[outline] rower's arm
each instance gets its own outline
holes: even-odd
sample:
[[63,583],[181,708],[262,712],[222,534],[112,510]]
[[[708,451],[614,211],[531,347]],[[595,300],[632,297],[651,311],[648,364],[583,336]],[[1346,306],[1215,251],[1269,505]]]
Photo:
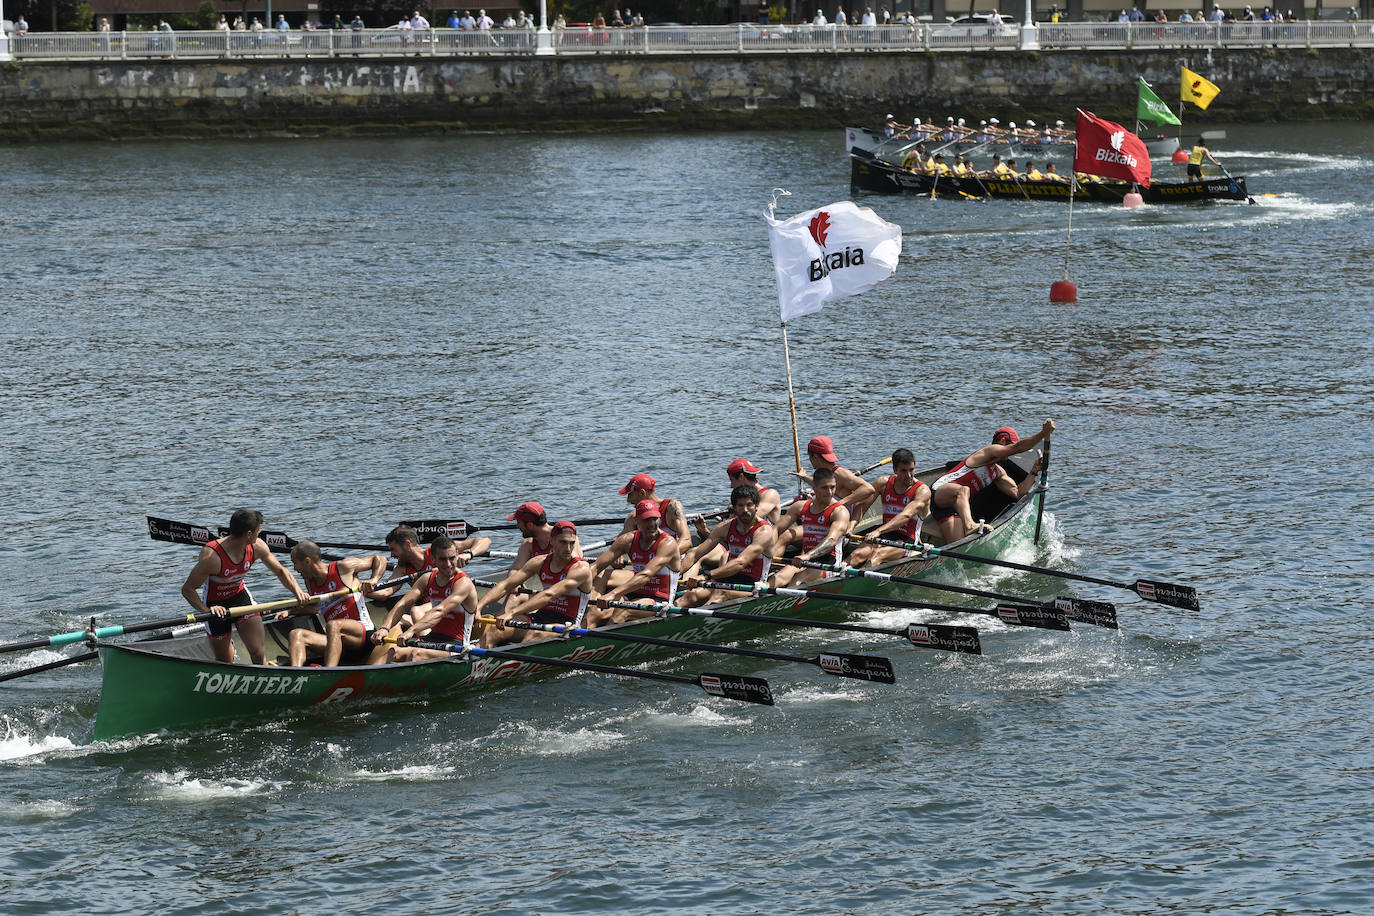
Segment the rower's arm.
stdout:
[[291,571],[282,564],[272,555],[268,546],[260,537],[254,544],[254,551],[261,551],[263,563],[290,592],[294,595],[298,602],[304,603],[308,597]]
[[489,590],[476,607],[479,611],[484,608],[496,604],[512,593],[522,584],[532,576],[537,574],[544,557],[532,557],[521,567],[513,570],[500,582]]
[[596,558],[593,565],[593,573],[594,577],[607,569],[612,567],[627,550],[630,542],[623,533],[622,535],[616,537],[609,547]]
[[678,572],[679,554],[676,540],[670,538],[660,543],[654,557],[647,563],[641,571],[633,575],[628,581],[618,588],[611,591],[607,597],[616,600],[634,592],[649,582],[666,567]]
[[491,539],[484,537],[474,537],[462,541],[455,545],[458,551],[458,567],[463,568],[474,559],[487,554],[491,545]]
[[712,578],[720,579],[740,573],[766,552],[770,557],[777,537],[772,526],[761,526],[755,533],[750,544],[737,557],[722,564],[713,571]]
[[218,572],[220,565],[216,554],[212,548],[207,546],[202,548],[199,558],[181,588],[181,594],[188,604],[199,613],[211,613],[210,608],[201,596],[200,591],[209,576]]
[[402,634],[408,636],[432,628],[447,614],[461,606],[469,614],[476,615],[476,589],[470,578],[463,577],[444,600],[436,605],[431,605],[425,613],[416,617],[408,632]]
[[729,526],[735,521],[731,516],[713,528],[708,536],[699,544],[686,552],[681,562],[683,569],[689,569],[715,546],[723,543]]
[[417,578],[410,588],[392,608],[388,613],[383,625],[387,629],[393,628],[410,609],[416,606],[428,585],[429,578],[434,572],[430,571]]

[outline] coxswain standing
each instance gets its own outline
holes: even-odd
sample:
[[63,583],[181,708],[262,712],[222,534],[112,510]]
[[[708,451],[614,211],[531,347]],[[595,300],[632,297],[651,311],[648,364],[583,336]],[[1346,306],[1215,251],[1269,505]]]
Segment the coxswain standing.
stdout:
[[238,509],[232,515],[229,522],[230,536],[209,541],[202,549],[196,563],[181,588],[182,597],[199,613],[215,615],[206,624],[207,637],[217,660],[226,663],[234,662],[234,650],[230,636],[236,626],[253,665],[265,665],[265,630],[260,614],[252,614],[229,620],[228,609],[252,605],[254,601],[244,581],[247,573],[258,557],[299,602],[306,603],[307,596],[291,573],[271,554],[268,545],[259,537],[263,524],[263,514],[256,510]]
[[1010,498],[1019,499],[1027,494],[1034,484],[1040,461],[1039,457],[1031,471],[1018,485],[998,466],[997,462],[1032,449],[1055,430],[1054,422],[1047,418],[1038,434],[1021,441],[1013,428],[1002,427],[995,431],[992,444],[977,450],[932,484],[931,514],[938,523],[946,544],[955,541],[975,530],[988,528],[973,521],[970,504],[972,496],[993,483]]
[[[635,506],[637,528],[633,533],[619,535],[593,565],[594,593],[608,601],[637,600],[671,603],[676,592],[681,556],[679,541],[661,529],[661,513],[658,502],[643,500]],[[647,614],[600,605],[588,613],[588,626],[596,627]],[[628,569],[615,568],[622,557],[628,559]]]
[[[776,530],[772,523],[759,515],[760,494],[756,487],[747,484],[736,486],[731,493],[732,517],[715,526],[705,540],[687,553],[683,560],[684,568],[690,568],[718,546],[725,547],[727,559],[713,571],[712,578],[726,583],[751,585],[766,580],[770,572],[776,541]],[[721,589],[713,589],[684,582],[691,587],[678,600],[678,606],[693,607],[737,597],[737,593]]]
[[[813,480],[815,495],[812,499],[793,503],[783,516],[778,528],[778,548],[781,553],[789,544],[799,540],[801,544],[800,559],[835,564],[842,563],[842,544],[850,526],[850,515],[848,510],[836,496],[837,481],[835,472],[825,467],[814,471]],[[789,566],[779,569],[774,576],[775,585],[782,586],[823,578],[828,573],[813,568]]]
[[[435,567],[416,580],[413,586],[395,607],[392,613],[412,611],[414,624],[399,623],[389,618],[387,628],[374,631],[370,640],[379,645],[383,638],[390,636],[400,641],[415,638],[466,645],[471,642],[477,607],[476,588],[471,578],[458,567],[458,547],[447,535],[439,535],[430,544]],[[451,655],[445,651],[397,645],[386,656],[386,663],[412,661]]]
[[572,521],[561,520],[553,524],[553,552],[547,556],[533,558],[520,568],[513,570],[484,596],[478,606],[478,611],[495,606],[531,578],[538,576],[543,589],[531,596],[515,612],[507,611],[484,631],[483,646],[488,647],[507,642],[523,642],[549,636],[542,631],[507,629],[504,622],[517,618],[543,624],[553,623],[577,626],[581,624],[593,586],[592,566],[576,554],[578,547],[577,529]]
[[[349,653],[349,664],[363,664],[371,650],[368,635],[374,627],[357,574],[370,569],[370,582],[380,582],[387,567],[387,558],[381,554],[359,557],[348,557],[326,563],[317,544],[306,539],[293,545],[290,555],[293,567],[301,576],[310,595],[326,594],[346,588],[354,593],[333,600],[318,610],[325,623],[325,634],[299,626],[291,631],[289,646],[290,666],[299,667],[305,665],[308,651],[321,651],[324,667],[335,667],[341,664],[345,651]],[[289,617],[292,612],[283,610],[277,619]]]
[[876,539],[900,541],[915,546],[918,542],[923,520],[930,515],[930,490],[926,484],[917,478],[914,454],[909,449],[900,448],[893,452],[891,465],[894,473],[876,479],[873,484],[880,494],[883,514],[881,525],[866,533],[861,545],[850,554],[849,563],[854,566],[876,565],[900,558],[904,552],[901,548],[888,547],[875,544]]
[[1220,168],[1220,164],[1211,154],[1203,138],[1199,137],[1198,141],[1191,149],[1187,166],[1187,177],[1190,182],[1199,182],[1203,180],[1202,167],[1204,159],[1211,162]]

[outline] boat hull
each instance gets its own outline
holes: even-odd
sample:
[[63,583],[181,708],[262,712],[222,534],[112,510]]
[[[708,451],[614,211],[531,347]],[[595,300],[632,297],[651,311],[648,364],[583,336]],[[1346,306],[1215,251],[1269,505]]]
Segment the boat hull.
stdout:
[[[1070,196],[1069,182],[1062,180],[1038,180],[995,178],[943,177],[939,179],[876,160],[853,156],[851,160],[851,187],[877,193],[911,193],[949,197],[1068,201]],[[1162,204],[1219,200],[1246,200],[1249,196],[1244,177],[1218,177],[1196,182],[1153,182],[1149,188],[1135,188],[1146,203]],[[1078,200],[1119,204],[1133,188],[1130,184],[1085,182],[1080,184],[1073,197]]]
[[[238,665],[193,656],[197,637],[189,638],[180,654],[164,645],[102,643],[98,647],[102,664],[102,690],[93,737],[103,740],[162,731],[176,732],[221,726],[232,721],[346,710],[365,703],[422,699],[464,691],[553,670],[537,663],[542,656],[617,665],[635,664],[673,654],[659,647],[608,640],[593,633],[581,638],[543,640],[510,648],[522,659],[442,659],[404,664],[332,668]],[[616,625],[625,632],[712,644],[738,640],[776,629],[765,623],[690,616],[672,616]],[[957,543],[961,551],[988,557],[997,556],[1028,536],[1043,494],[1037,491],[1000,512],[989,533]],[[803,598],[776,596],[743,597],[719,608],[750,615],[837,619],[854,605],[822,596]],[[916,586],[892,584],[871,579],[833,576],[805,587],[827,593],[935,598]],[[903,558],[878,568],[901,577],[962,576],[964,562],[938,556]]]

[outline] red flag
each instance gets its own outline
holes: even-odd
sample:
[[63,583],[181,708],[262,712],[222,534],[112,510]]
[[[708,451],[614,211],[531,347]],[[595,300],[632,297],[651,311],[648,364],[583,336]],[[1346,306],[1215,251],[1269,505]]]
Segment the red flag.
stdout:
[[1074,171],[1135,182],[1145,187],[1150,185],[1151,165],[1147,148],[1141,139],[1120,125],[1079,109],[1077,113],[1077,124]]

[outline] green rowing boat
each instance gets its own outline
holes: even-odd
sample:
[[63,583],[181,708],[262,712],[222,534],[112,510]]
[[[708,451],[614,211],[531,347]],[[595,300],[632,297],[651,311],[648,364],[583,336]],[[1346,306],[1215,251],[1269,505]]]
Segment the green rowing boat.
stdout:
[[[421,699],[551,671],[540,658],[556,658],[604,664],[635,665],[666,656],[668,649],[605,639],[593,634],[569,639],[555,638],[505,648],[517,658],[443,659],[387,665],[327,668],[219,663],[209,657],[205,639],[199,634],[133,643],[98,642],[103,681],[93,737],[102,740],[166,731],[175,732],[220,726],[232,721],[347,709],[361,703]],[[806,586],[813,596],[749,595],[711,608],[763,617],[838,619],[853,606],[823,593],[903,598],[921,597],[919,586],[834,575]],[[995,558],[1029,539],[1045,494],[1038,488],[1014,504],[993,490],[978,495],[1001,502],[976,513],[989,520],[992,531],[951,544],[967,555]],[[613,630],[716,645],[748,638],[771,627],[765,622],[677,615],[616,624]],[[967,562],[935,555],[905,557],[876,568],[902,578],[931,579],[961,575]],[[943,466],[920,474],[927,483],[945,471]]]

